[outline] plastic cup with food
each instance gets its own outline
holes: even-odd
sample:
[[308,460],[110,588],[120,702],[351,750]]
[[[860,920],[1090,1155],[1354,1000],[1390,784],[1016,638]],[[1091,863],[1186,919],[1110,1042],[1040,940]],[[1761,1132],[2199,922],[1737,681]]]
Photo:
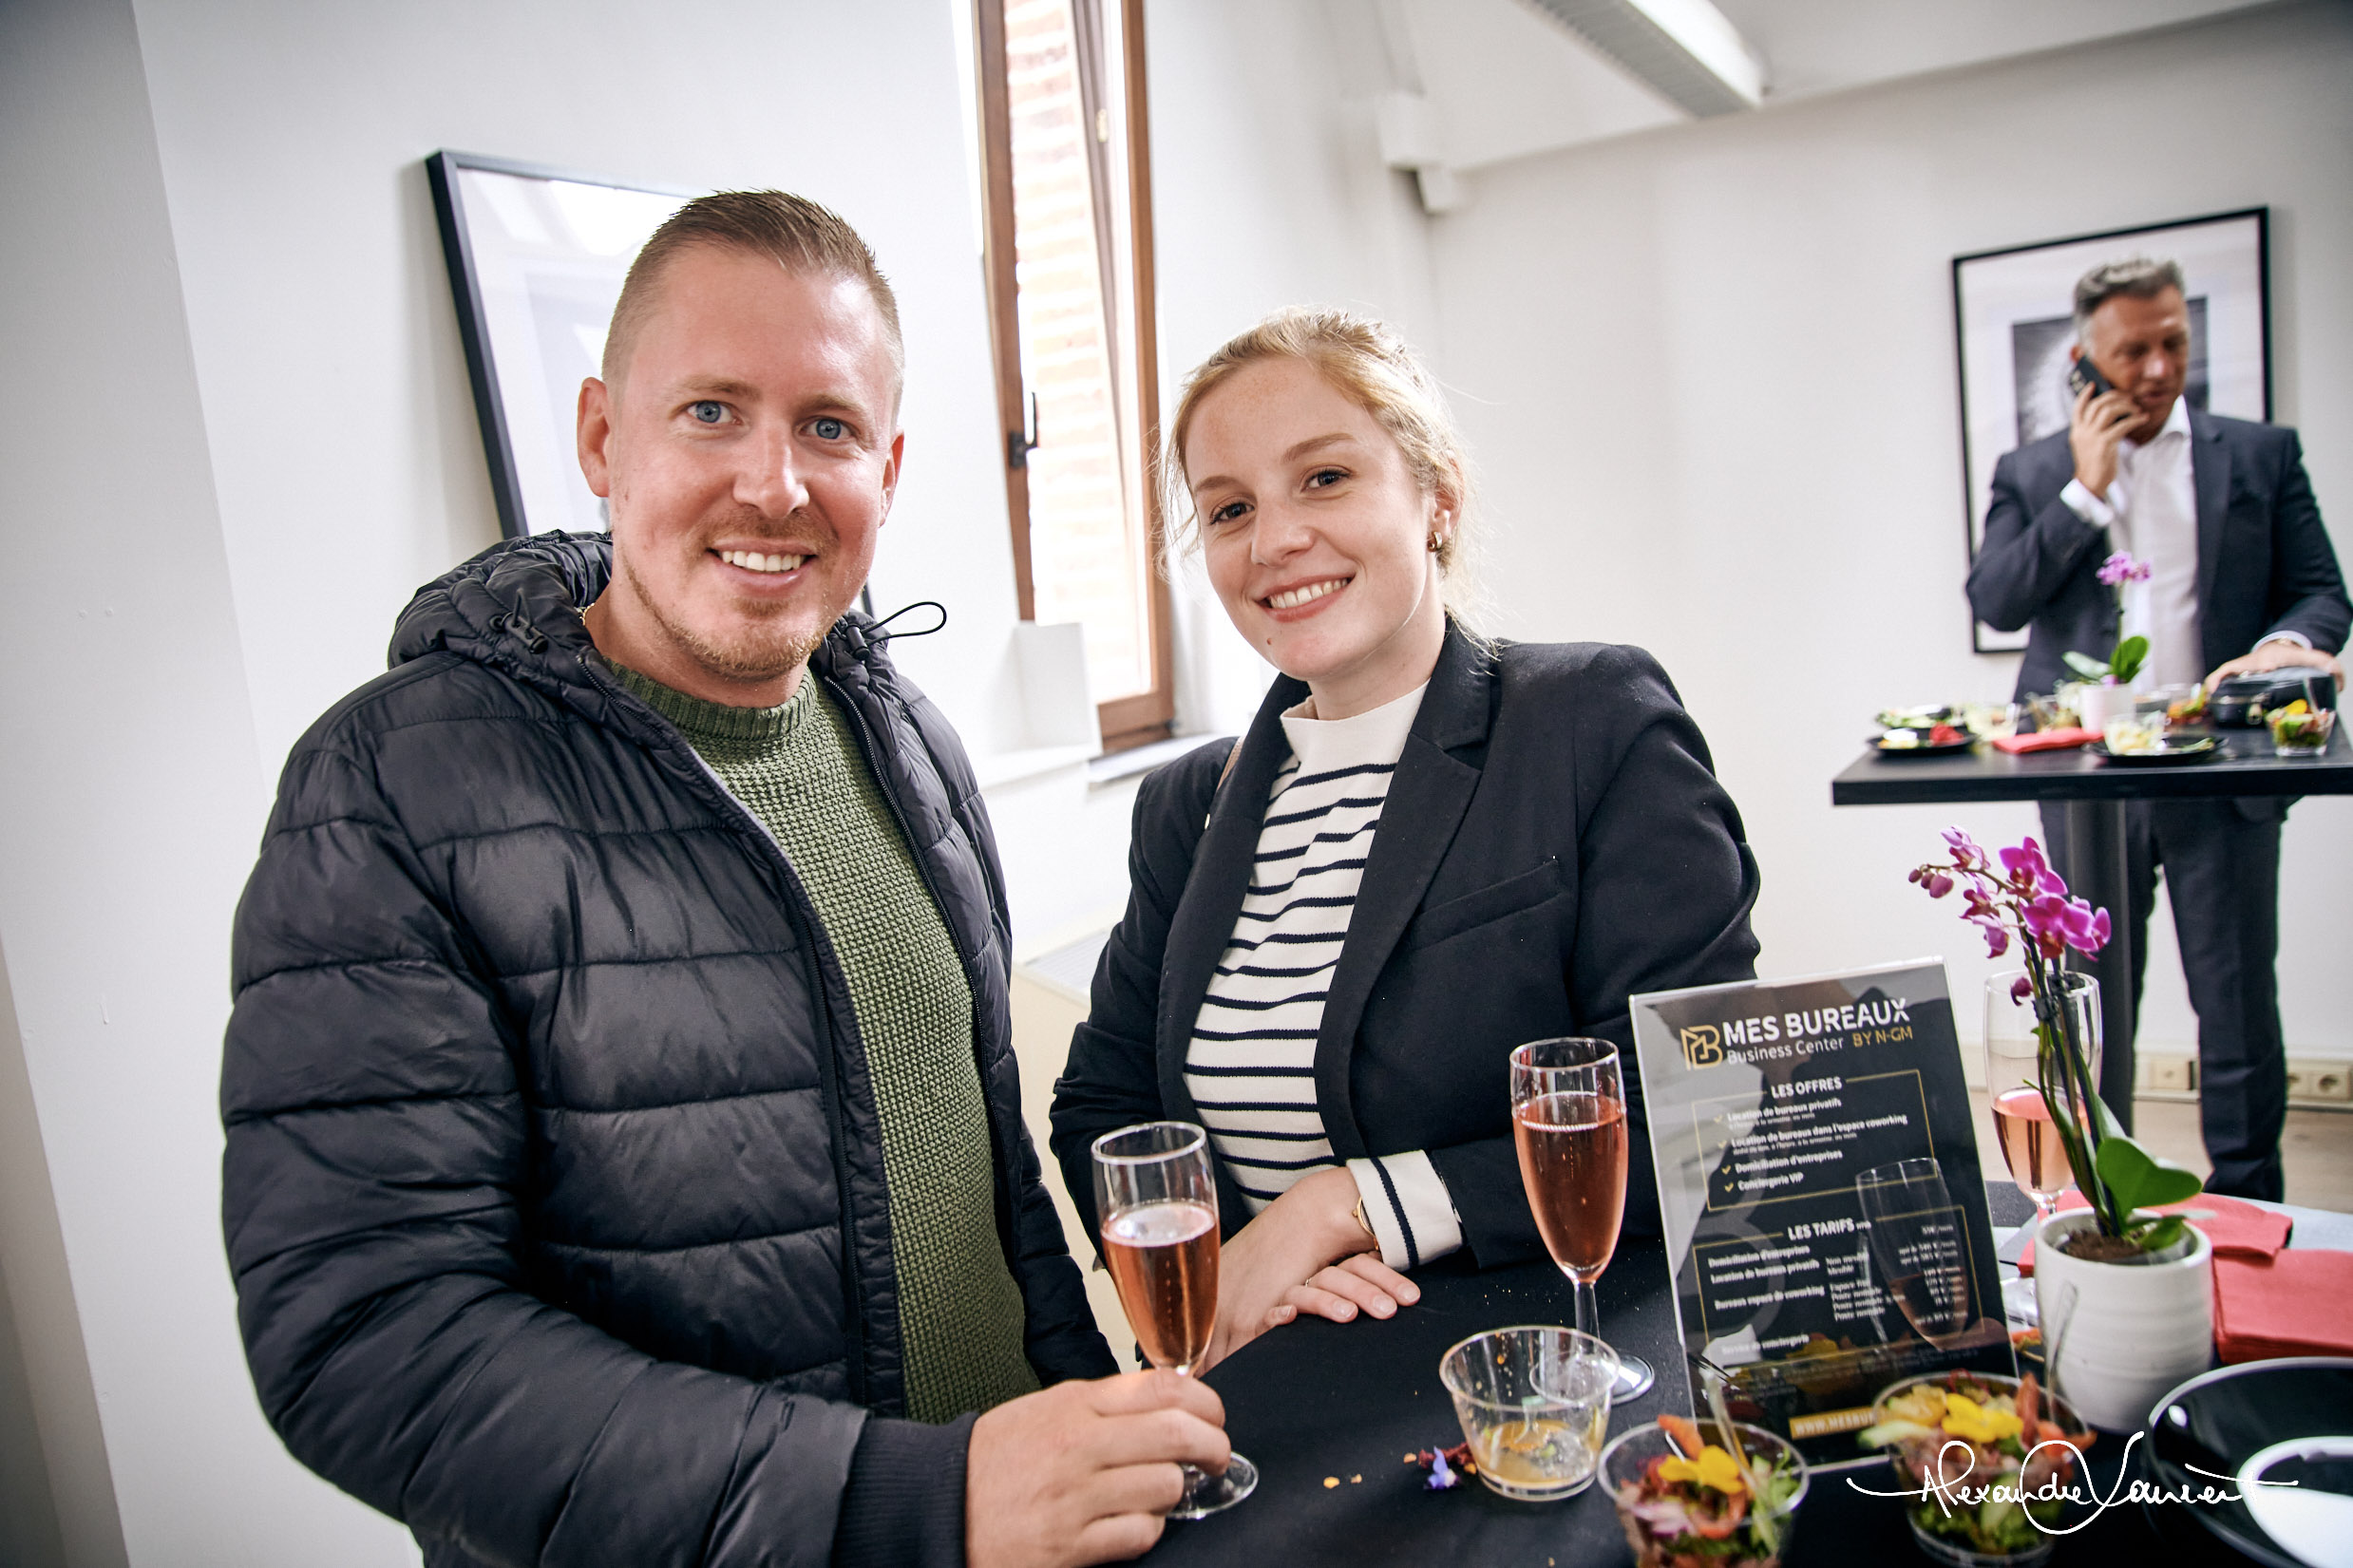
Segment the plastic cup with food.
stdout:
[[1798,1509],[1809,1488],[1809,1468],[1794,1447],[1777,1435],[1745,1424],[1736,1424],[1737,1449],[1723,1443],[1723,1429],[1715,1420],[1691,1421],[1671,1414],[1621,1434],[1603,1451],[1601,1472],[1638,1568],[1662,1568],[1700,1561],[1712,1568],[1776,1568],[1788,1547]]

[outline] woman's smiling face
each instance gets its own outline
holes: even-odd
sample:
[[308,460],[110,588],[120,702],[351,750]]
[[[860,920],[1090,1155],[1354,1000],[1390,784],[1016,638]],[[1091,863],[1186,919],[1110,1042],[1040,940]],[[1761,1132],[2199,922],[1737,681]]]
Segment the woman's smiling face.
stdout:
[[1342,719],[1403,695],[1427,680],[1444,639],[1444,613],[1431,536],[1452,531],[1450,499],[1424,491],[1396,443],[1373,417],[1305,361],[1278,357],[1247,364],[1201,400],[1182,457],[1200,521],[1207,575],[1237,629],[1268,662],[1312,688],[1317,718]]

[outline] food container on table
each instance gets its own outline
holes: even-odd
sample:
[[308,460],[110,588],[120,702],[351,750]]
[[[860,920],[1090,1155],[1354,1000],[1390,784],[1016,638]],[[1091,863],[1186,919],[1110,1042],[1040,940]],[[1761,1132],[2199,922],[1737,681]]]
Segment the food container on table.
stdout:
[[2271,709],[2267,714],[2276,754],[2283,757],[2317,756],[2326,751],[2336,714],[2332,708],[2309,707],[2304,698],[2298,696],[2285,707]]
[[[1907,1522],[1924,1556],[1953,1568],[2022,1568],[2046,1561],[2060,1536],[2081,1520],[2091,1505],[2079,1452],[2093,1441],[2088,1426],[2069,1403],[2039,1387],[2039,1380],[1950,1370],[1907,1379],[1885,1389],[1874,1404],[1872,1426],[1858,1435],[1864,1445],[1888,1451],[1898,1485],[1910,1493],[1905,1502]],[[2016,1413],[2025,1383],[2034,1383],[2035,1425],[2001,1445],[1966,1443],[1946,1430],[1919,1431],[1922,1423],[1910,1419],[1930,1397],[1959,1393],[1977,1407]],[[1988,1496],[1975,1504],[1963,1499],[1993,1483],[2029,1495],[2022,1505]],[[1942,1495],[1924,1485],[1941,1461],[1948,1486]],[[2045,1486],[2067,1495],[2032,1500]]]
[[2142,715],[2154,715],[2168,732],[2205,727],[2206,721],[2206,693],[2202,685],[2171,684],[2158,687],[2141,696],[2135,706]]
[[2078,727],[2080,716],[2078,702],[2081,683],[2062,682],[2052,693],[2030,694],[2027,703],[2038,732],[2047,732]]
[[[1663,1427],[1654,1422],[1621,1433],[1603,1450],[1600,1473],[1639,1568],[1663,1568],[1686,1560],[1702,1561],[1710,1568],[1775,1568],[1789,1549],[1798,1509],[1810,1486],[1810,1468],[1792,1445],[1776,1435],[1747,1424],[1734,1424],[1751,1464],[1769,1469],[1773,1542],[1769,1548],[1753,1517],[1755,1502],[1730,1531],[1712,1538],[1701,1530],[1722,1528],[1723,1519],[1693,1522],[1687,1511],[1678,1520],[1675,1506],[1641,1499],[1641,1483],[1656,1464],[1677,1454]],[[1702,1443],[1722,1447],[1722,1428],[1716,1421],[1703,1419],[1694,1424]]]
[[1620,1361],[1614,1350],[1596,1336],[1558,1326],[1515,1326],[1478,1334],[1453,1345],[1440,1360],[1440,1378],[1452,1397],[1480,1481],[1495,1492],[1516,1501],[1546,1502],[1572,1496],[1591,1484],[1605,1432]]
[[2161,712],[2147,714],[2118,714],[2108,718],[2104,728],[2103,743],[2110,753],[2123,755],[2144,755],[2156,753],[2162,746],[2165,728],[2163,716]]
[[2313,707],[2334,709],[2337,705],[2336,682],[2326,671],[2315,668],[2288,667],[2282,669],[2232,676],[2222,681],[2210,692],[2209,718],[2213,727],[2248,728],[2262,727],[2267,713],[2298,698],[2306,698]]

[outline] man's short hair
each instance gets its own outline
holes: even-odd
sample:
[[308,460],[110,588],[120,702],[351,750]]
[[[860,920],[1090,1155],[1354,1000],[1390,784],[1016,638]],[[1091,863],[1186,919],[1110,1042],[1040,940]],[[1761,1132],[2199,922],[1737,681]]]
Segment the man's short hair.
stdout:
[[2178,262],[2141,256],[2101,264],[2087,273],[2075,284],[2073,316],[2078,341],[2083,341],[2091,317],[2102,304],[2113,297],[2152,298],[2168,289],[2185,293],[2183,275]]
[[787,272],[856,279],[865,285],[882,320],[895,371],[903,377],[904,356],[895,295],[865,243],[846,221],[825,207],[794,194],[767,190],[712,193],[680,207],[655,231],[631,265],[617,299],[604,345],[600,373],[610,386],[623,367],[635,338],[658,298],[660,275],[671,259],[690,247],[710,246],[771,258]]

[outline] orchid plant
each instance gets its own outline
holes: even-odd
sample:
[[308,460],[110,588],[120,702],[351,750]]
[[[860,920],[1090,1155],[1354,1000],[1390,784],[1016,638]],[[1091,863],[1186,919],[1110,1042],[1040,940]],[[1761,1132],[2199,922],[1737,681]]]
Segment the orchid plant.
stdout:
[[[2112,685],[2128,684],[2137,675],[2149,653],[2149,638],[2136,634],[2122,639],[2105,664],[2075,650],[2064,652],[2061,658],[2076,674],[2087,681]],[[2097,571],[2097,579],[2104,585],[2120,590],[2128,582],[2147,582],[2153,574],[2150,564],[2119,550],[2110,555]]]
[[2184,1200],[2202,1189],[2194,1172],[2152,1155],[2125,1134],[2096,1090],[2086,1041],[2078,1038],[2076,1014],[2060,1003],[2064,958],[2070,951],[2094,956],[2106,945],[2112,933],[2111,915],[2070,894],[2032,838],[1993,857],[1957,826],[1945,831],[1950,860],[1916,866],[1907,878],[1937,898],[1963,892],[1963,918],[1979,929],[1992,957],[2003,956],[2015,942],[2021,949],[2027,973],[2013,988],[2013,1000],[2032,1002],[2037,1022],[2039,1087],[2077,1184],[2089,1203],[2099,1234],[2147,1253],[2163,1251],[2182,1236],[2184,1218],[2144,1211]]

